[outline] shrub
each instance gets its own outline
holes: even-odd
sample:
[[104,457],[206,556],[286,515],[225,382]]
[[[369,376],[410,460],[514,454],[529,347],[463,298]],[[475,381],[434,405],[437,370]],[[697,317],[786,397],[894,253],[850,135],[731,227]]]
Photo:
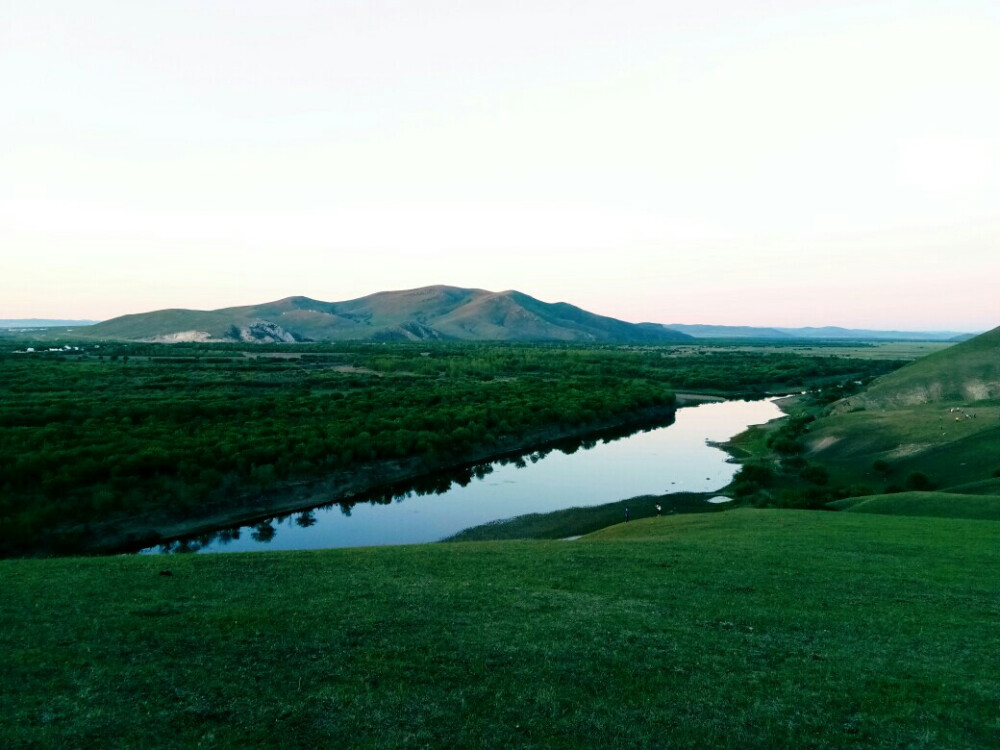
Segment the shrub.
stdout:
[[913,472],[907,476],[904,487],[909,490],[924,491],[933,489],[933,484],[928,476],[921,472]]
[[806,459],[800,455],[793,455],[782,458],[782,467],[791,470],[802,470],[808,465]]
[[802,478],[811,483],[818,485],[826,485],[829,480],[829,474],[828,470],[821,466],[815,465],[807,465],[801,472]]
[[768,441],[775,452],[785,455],[791,455],[803,452],[803,446],[796,439],[783,435],[779,435],[772,441]]

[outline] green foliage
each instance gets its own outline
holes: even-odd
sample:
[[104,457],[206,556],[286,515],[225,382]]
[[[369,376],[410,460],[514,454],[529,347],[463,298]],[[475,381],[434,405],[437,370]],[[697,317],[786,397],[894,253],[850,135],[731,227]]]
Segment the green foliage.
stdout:
[[872,464],[872,469],[876,472],[882,475],[887,475],[890,470],[890,464],[886,461],[882,459],[876,459]]
[[79,351],[15,354],[11,342],[0,345],[0,554],[41,549],[47,531],[157,514],[189,518],[252,503],[257,495],[377,462],[416,460],[429,471],[547,432],[576,431],[646,411],[669,409],[679,388],[745,392],[780,386],[799,388],[814,380],[890,366],[861,360],[713,349],[680,355],[670,347],[462,344],[304,344],[288,345],[84,343]]
[[933,483],[929,477],[923,472],[914,472],[907,475],[904,486],[906,490],[919,491],[925,491],[933,489]]
[[828,484],[830,477],[829,471],[825,468],[814,463],[803,468],[799,475],[807,481],[819,485],[824,485]]
[[772,484],[776,472],[769,465],[762,462],[750,462],[744,464],[734,478],[730,486],[730,490],[737,498],[744,499],[750,498]]

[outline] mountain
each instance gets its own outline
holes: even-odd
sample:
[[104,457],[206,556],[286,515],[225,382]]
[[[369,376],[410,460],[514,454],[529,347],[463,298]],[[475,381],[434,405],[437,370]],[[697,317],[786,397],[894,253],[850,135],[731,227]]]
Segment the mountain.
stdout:
[[121,316],[87,328],[86,335],[93,338],[169,342],[192,341],[243,341],[247,342],[364,340],[379,341],[428,340],[543,341],[667,343],[692,340],[689,336],[652,323],[634,324],[588,312],[567,303],[546,303],[518,291],[495,292],[446,286],[434,286],[408,290],[382,292],[344,302],[325,302],[303,297],[292,297],[264,304],[207,311],[175,309]]
[[740,326],[689,324],[666,324],[667,328],[681,332],[697,338],[718,338],[722,339],[739,338],[766,339],[781,339],[788,340],[794,336],[775,328]]
[[28,319],[0,319],[0,328],[15,328],[13,329],[30,328],[66,327],[75,326],[89,326],[95,324],[97,321],[89,320],[72,320],[50,319],[40,319],[30,318]]
[[891,331],[860,329],[848,329],[834,326],[797,328],[678,324],[666,324],[667,328],[699,338],[713,338],[738,339],[742,338],[790,340],[795,339],[820,340],[860,340],[873,341],[877,340],[916,341],[958,341],[971,338],[972,334],[963,334],[955,332],[935,332]]
[[891,408],[929,403],[954,402],[972,402],[1000,398],[1000,327],[917,360],[877,380],[863,392],[837,403],[837,411],[843,411],[859,408]]

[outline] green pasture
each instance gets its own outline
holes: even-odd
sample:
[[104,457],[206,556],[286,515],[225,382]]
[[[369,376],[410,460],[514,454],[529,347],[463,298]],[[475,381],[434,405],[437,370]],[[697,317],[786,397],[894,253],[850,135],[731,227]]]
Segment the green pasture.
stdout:
[[892,515],[974,519],[1000,521],[1000,497],[987,495],[970,495],[951,492],[937,492],[933,491],[917,492],[913,491],[881,495],[865,496],[850,498],[830,503],[830,507],[848,512]]
[[[814,423],[807,436],[808,455],[828,467],[842,483],[860,482],[880,487],[896,484],[903,487],[910,473],[919,472],[929,477],[936,489],[991,479],[1000,466],[1000,402],[990,401],[967,406],[950,403],[934,403],[890,409],[874,409],[832,415]],[[886,466],[880,471],[873,468],[877,460]]]
[[93,559],[11,560],[0,562],[5,587],[0,598],[0,744],[6,748],[89,747],[562,747],[993,748],[1000,745],[1000,523],[803,511],[737,510],[731,512],[641,519],[574,541],[468,543],[348,550]]

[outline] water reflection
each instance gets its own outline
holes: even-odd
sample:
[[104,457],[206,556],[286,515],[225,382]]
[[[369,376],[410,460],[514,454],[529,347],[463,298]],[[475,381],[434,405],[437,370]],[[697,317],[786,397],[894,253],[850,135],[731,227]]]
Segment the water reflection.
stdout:
[[307,511],[286,512],[272,516],[251,526],[238,526],[164,542],[142,552],[181,553],[198,552],[210,547],[223,547],[241,539],[241,530],[250,529],[249,538],[257,544],[270,544],[277,535],[277,527],[286,523],[290,517],[297,528],[306,529],[318,524],[316,514],[338,509],[343,517],[351,517],[353,509],[360,504],[375,505],[388,505],[416,497],[446,494],[456,488],[464,488],[493,474],[495,468],[510,467],[525,469],[538,463],[554,452],[569,456],[576,454],[581,450],[589,451],[601,444],[607,444],[666,427],[675,422],[673,415],[654,424],[638,427],[612,429],[583,438],[573,438],[555,441],[547,446],[489,461],[451,469],[384,486],[360,495],[317,506]]
[[436,541],[468,527],[529,512],[545,512],[573,506],[591,505],[644,494],[663,494],[676,491],[712,491],[727,484],[736,468],[721,450],[707,443],[729,439],[750,424],[762,423],[781,414],[769,401],[747,402],[732,401],[681,409],[676,421],[638,429],[609,431],[583,439],[567,440],[491,462],[483,462],[379,488],[371,492],[309,509],[275,515],[248,525],[166,542],[143,552],[185,552],[266,549],[292,549],[397,544]]

